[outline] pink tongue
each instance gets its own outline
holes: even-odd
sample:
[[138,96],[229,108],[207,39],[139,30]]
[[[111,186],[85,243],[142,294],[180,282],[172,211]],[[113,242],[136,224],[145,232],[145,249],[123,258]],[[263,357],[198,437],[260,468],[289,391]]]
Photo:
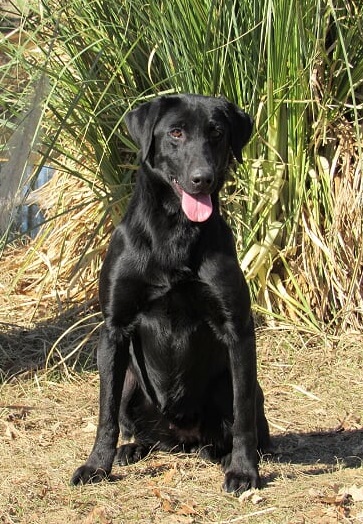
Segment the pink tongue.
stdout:
[[213,209],[211,200],[210,195],[201,194],[191,195],[183,191],[182,192],[182,208],[188,219],[194,222],[203,222],[207,220],[210,216]]

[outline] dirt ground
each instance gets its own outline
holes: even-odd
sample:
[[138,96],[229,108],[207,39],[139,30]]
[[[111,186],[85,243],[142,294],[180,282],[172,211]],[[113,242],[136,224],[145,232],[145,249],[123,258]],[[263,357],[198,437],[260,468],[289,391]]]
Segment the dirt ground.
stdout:
[[[298,333],[290,330],[264,330],[258,332],[259,377],[265,392],[267,413],[274,439],[276,454],[261,459],[262,490],[237,498],[221,491],[223,476],[219,467],[189,455],[154,454],[134,466],[113,468],[114,482],[104,482],[98,485],[73,488],[68,484],[73,470],[85,460],[93,443],[97,420],[98,377],[95,371],[74,372],[68,369],[68,375],[35,371],[18,373],[0,386],[0,523],[80,523],[84,524],[139,523],[230,523],[247,522],[253,524],[363,522],[363,406],[362,335],[354,334],[337,339]],[[54,328],[48,324],[49,334],[45,325],[30,331],[16,329],[0,333],[1,362],[9,361],[16,370],[16,352],[24,370],[23,354],[46,354],[59,327]],[[94,339],[89,342],[91,354],[94,349]]]

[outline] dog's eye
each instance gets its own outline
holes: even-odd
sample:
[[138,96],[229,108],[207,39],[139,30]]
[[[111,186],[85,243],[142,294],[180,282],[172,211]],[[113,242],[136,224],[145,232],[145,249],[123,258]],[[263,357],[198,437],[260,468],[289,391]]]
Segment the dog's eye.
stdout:
[[223,135],[223,134],[222,130],[215,128],[210,131],[210,138],[214,140],[220,139]]
[[170,131],[170,136],[177,139],[182,138],[183,134],[183,130],[179,128],[175,128]]

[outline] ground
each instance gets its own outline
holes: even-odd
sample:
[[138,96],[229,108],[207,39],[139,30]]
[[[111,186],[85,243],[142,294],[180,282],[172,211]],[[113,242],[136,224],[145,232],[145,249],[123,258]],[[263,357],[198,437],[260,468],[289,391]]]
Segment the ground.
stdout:
[[[230,523],[297,524],[310,523],[363,522],[363,406],[362,335],[356,334],[335,338],[289,330],[269,330],[265,328],[258,331],[259,376],[266,395],[266,409],[276,448],[274,456],[263,457],[260,466],[263,489],[239,498],[222,492],[223,475],[219,467],[192,455],[153,454],[134,466],[113,468],[114,481],[93,486],[71,487],[69,481],[73,470],[85,460],[93,443],[97,421],[98,377],[96,371],[74,372],[68,366],[67,373],[36,371],[18,373],[0,386],[0,523],[53,523],[114,524],[133,523]],[[11,365],[16,369],[13,348],[38,347],[44,344],[43,355],[47,353],[58,327],[49,324],[49,335],[46,326],[35,327],[32,332],[12,330],[0,335],[1,356],[12,354]]]

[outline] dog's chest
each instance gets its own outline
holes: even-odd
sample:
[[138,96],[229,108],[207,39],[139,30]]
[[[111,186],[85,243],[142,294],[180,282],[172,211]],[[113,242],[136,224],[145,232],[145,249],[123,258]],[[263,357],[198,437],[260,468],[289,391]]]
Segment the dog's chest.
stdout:
[[[215,312],[218,308],[218,304],[211,295],[206,284],[196,279],[184,279],[164,288],[160,286],[151,293],[145,308],[140,314],[135,333],[138,342],[139,352],[138,357],[140,368],[144,368],[149,378],[156,377],[165,383],[153,385],[165,391],[178,390],[197,388],[200,380],[195,378],[198,369],[207,367],[212,376],[214,365],[220,369],[221,363],[226,361],[226,349],[217,337],[213,326],[215,322]],[[203,374],[208,381],[209,371]]]
[[165,334],[169,333],[174,339],[177,334],[181,336],[196,329],[200,325],[209,321],[211,307],[215,309],[218,305],[211,294],[207,285],[196,277],[190,275],[189,277],[177,279],[173,281],[167,280],[150,286],[147,299],[144,307],[141,312],[140,319],[140,324],[143,330],[151,330],[155,333],[159,330]]

